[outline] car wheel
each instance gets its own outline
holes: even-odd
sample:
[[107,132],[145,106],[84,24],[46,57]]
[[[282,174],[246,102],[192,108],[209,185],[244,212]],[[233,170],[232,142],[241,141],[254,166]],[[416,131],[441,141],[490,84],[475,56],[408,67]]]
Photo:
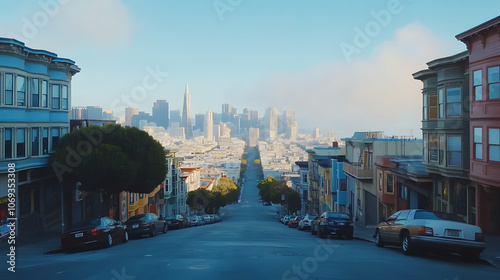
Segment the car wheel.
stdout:
[[311,226],[311,233],[312,235],[316,235],[317,233],[318,232],[314,230],[313,226]]
[[129,239],[128,231],[125,230],[124,233],[124,238],[122,240],[123,243],[126,243]]
[[154,237],[155,233],[155,228],[153,225],[150,230],[149,236],[152,237]]
[[111,247],[113,243],[113,240],[111,234],[109,234],[108,232],[107,237],[105,241],[105,247]]
[[375,243],[377,247],[384,247],[384,243],[383,241],[380,233],[378,229],[376,232],[375,241]]
[[412,255],[413,251],[413,243],[412,245],[410,234],[407,232],[405,232],[403,236],[402,242],[402,246],[403,252],[405,255]]
[[164,225],[162,232],[165,234],[166,232],[167,234],[167,225]]

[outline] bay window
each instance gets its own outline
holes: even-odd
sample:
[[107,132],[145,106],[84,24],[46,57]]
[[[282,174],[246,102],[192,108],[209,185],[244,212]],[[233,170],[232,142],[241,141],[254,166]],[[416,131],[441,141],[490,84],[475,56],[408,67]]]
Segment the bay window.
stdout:
[[477,101],[482,100],[482,70],[478,70],[473,72],[473,78],[474,92],[475,100]]
[[457,167],[461,166],[461,136],[448,136],[447,143],[447,156],[448,166],[453,166]]
[[492,67],[488,68],[488,89],[489,99],[498,99],[500,98],[499,79],[500,81],[499,70],[499,66],[495,66],[497,67]]
[[458,88],[447,88],[446,93],[446,98],[447,116],[452,117],[460,116],[461,114],[461,95],[460,88],[456,87]]
[[474,158],[477,159],[482,159],[482,128],[480,127],[474,127]]

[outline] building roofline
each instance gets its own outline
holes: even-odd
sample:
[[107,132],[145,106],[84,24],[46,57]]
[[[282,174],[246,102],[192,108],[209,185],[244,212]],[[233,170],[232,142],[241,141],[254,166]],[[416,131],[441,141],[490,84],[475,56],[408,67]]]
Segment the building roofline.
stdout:
[[457,40],[464,41],[466,38],[476,34],[487,29],[498,26],[500,23],[500,15],[496,17],[491,19],[469,29],[463,32],[456,35],[455,37]]
[[447,65],[447,64],[451,64],[463,61],[468,58],[468,49],[457,54],[450,56],[436,59],[429,62],[427,64],[430,69],[435,68],[436,68]]

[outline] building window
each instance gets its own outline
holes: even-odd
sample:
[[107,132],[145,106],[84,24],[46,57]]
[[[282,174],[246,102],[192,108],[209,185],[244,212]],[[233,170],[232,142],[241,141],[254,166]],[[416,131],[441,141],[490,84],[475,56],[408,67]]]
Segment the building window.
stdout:
[[47,108],[48,106],[48,85],[47,81],[43,80],[42,82],[41,93],[42,97],[41,101],[41,105],[43,108]]
[[494,161],[500,161],[500,129],[496,128],[490,128],[488,131],[488,144],[489,156],[489,160]]
[[5,128],[5,141],[4,146],[5,154],[5,158],[12,158],[12,128]]
[[474,127],[474,158],[477,159],[482,159],[482,128],[480,127]]
[[52,85],[52,90],[51,95],[52,93],[51,104],[51,108],[54,109],[60,109],[60,95],[61,97],[60,89],[60,85]]
[[429,97],[429,119],[437,119],[438,113],[438,107],[437,94],[430,94]]
[[447,88],[446,93],[446,98],[447,116],[452,117],[460,116],[461,114],[461,97],[460,88]]
[[444,165],[445,151],[445,145],[446,143],[445,136],[444,134],[440,134],[438,135],[439,145],[439,152],[438,157],[439,165]]
[[429,162],[438,163],[438,135],[436,134],[429,134]]
[[408,200],[408,187],[404,185],[400,184],[399,185],[398,191],[399,195],[398,195],[401,199],[405,200]]
[[478,101],[482,100],[482,70],[478,70],[473,72],[473,78],[474,92],[475,100]]
[[62,109],[64,110],[68,110],[68,87],[66,86],[62,86]]
[[26,155],[26,148],[25,133],[25,129],[23,128],[17,128],[16,133],[16,153],[17,153],[16,157],[25,157]]
[[38,156],[39,154],[39,146],[40,142],[39,137],[39,128],[32,128],[32,156]]
[[461,166],[461,136],[448,136],[447,149],[448,153],[447,156],[448,162],[448,166]]
[[390,173],[385,176],[387,176],[386,179],[386,192],[389,193],[394,193],[393,176],[393,174],[390,174]]
[[140,199],[144,198],[144,194],[142,193],[139,194],[139,199]]
[[339,179],[339,190],[342,191],[347,191],[347,180],[345,179]]
[[427,95],[423,95],[423,119],[424,121],[428,119],[428,97]]
[[134,204],[134,194],[132,193],[130,193],[129,196],[130,197],[129,202],[130,205]]
[[425,162],[429,162],[428,153],[428,135],[424,133],[423,136],[423,161]]
[[6,75],[5,73],[5,104],[8,105],[13,105],[13,74],[11,74],[7,73]]
[[31,81],[31,88],[30,86],[31,94],[31,107],[39,107],[39,79],[36,78],[32,78]]
[[26,101],[26,85],[25,80],[26,78],[22,76],[17,76],[16,79],[16,87],[17,91],[16,98],[16,105],[19,106],[25,106],[26,104],[25,99]]
[[438,94],[438,108],[439,118],[444,118],[444,108],[445,110],[444,103],[444,89],[439,89]]
[[42,132],[43,136],[42,141],[42,151],[43,155],[47,155],[48,153],[48,138],[49,140],[48,132],[48,128],[43,128]]
[[302,173],[302,184],[306,184],[308,183],[307,176],[308,178],[308,174],[306,173]]
[[67,134],[68,132],[68,128],[67,127],[63,127],[62,130],[61,137]]
[[378,191],[382,193],[383,191],[383,174],[380,170],[378,173]]
[[57,127],[51,129],[51,133],[52,147],[51,151],[54,151],[56,149],[59,142],[60,136],[59,132],[59,128]]
[[495,66],[497,67],[492,67],[488,68],[488,85],[489,99],[498,99],[500,98],[499,79],[500,79],[499,72],[499,66]]

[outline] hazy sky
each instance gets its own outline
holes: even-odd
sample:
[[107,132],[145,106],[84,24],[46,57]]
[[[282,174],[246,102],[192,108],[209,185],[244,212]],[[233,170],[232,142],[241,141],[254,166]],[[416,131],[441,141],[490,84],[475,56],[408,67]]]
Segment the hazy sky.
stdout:
[[221,103],[231,103],[240,113],[246,107],[258,110],[262,116],[266,107],[274,106],[281,112],[285,109],[295,110],[300,129],[318,127],[323,134],[333,130],[339,137],[349,137],[356,131],[382,130],[388,135],[412,135],[421,138],[421,82],[412,79],[412,73],[425,68],[428,61],[460,52],[466,49],[464,44],[454,39],[456,35],[499,15],[500,1],[372,0],[361,1],[319,0],[315,1],[281,0],[151,0],[145,1],[121,0],[25,0],[3,1],[0,13],[0,36],[14,38],[24,42],[28,47],[56,52],[60,57],[73,59],[82,71],[72,81],[72,106],[96,105],[120,115],[126,106],[138,107],[140,111],[151,112],[153,101],[165,98],[170,104],[170,109],[181,109],[186,81],[190,88],[193,115],[210,110],[221,113]]

